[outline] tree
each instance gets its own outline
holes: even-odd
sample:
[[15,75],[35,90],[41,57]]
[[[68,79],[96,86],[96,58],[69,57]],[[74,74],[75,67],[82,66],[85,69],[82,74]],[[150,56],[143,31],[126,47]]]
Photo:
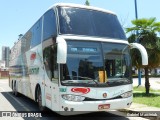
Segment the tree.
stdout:
[[89,0],[86,0],[85,5],[90,6]]
[[133,61],[132,64],[138,68],[144,68],[145,70],[145,82],[146,94],[149,94],[150,86],[149,79],[149,75],[148,70],[154,68],[158,67],[160,64],[160,38],[158,36],[158,32],[160,32],[160,22],[156,22],[156,18],[148,18],[150,19],[142,18],[144,19],[139,19],[131,21],[134,26],[129,28],[126,28],[126,33],[131,32],[130,36],[128,37],[128,41],[131,42],[137,42],[141,44],[146,48],[148,55],[149,58],[148,59],[149,62],[147,66],[142,66],[141,61],[141,59],[140,52],[136,50],[137,49],[131,51],[132,61]]

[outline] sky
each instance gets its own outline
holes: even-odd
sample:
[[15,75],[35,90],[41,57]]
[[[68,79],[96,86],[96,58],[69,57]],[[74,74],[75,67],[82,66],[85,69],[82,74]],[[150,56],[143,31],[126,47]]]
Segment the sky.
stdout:
[[[69,3],[84,4],[86,0],[0,0],[0,60],[1,58],[1,52],[2,46],[8,46],[11,48],[17,40],[19,34],[25,34],[32,26],[43,14],[49,7],[56,3]],[[119,20],[123,28],[130,27],[132,26],[131,21],[135,19],[135,7],[134,0],[89,0],[91,6],[99,7],[105,9],[112,11],[117,14]],[[139,18],[146,18],[155,17],[157,18],[157,22],[160,22],[160,16],[159,11],[160,0],[137,0],[138,19]]]

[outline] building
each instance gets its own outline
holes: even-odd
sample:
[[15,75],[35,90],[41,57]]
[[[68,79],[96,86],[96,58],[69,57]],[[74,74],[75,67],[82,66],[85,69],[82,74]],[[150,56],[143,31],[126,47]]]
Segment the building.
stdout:
[[0,78],[4,78],[9,77],[9,73],[8,69],[6,69],[5,65],[5,61],[0,60]]
[[10,48],[5,46],[2,46],[2,61],[5,61],[5,67],[8,68],[9,66],[9,58]]
[[5,67],[5,61],[0,60],[0,69],[4,69]]

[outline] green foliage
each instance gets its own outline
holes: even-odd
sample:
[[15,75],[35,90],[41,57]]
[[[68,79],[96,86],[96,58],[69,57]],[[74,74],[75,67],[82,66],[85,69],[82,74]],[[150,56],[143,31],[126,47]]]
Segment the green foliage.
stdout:
[[160,107],[160,101],[159,103],[160,99],[160,90],[151,90],[153,89],[149,90],[152,92],[149,94],[145,94],[145,88],[143,87],[134,87],[133,90],[134,94],[133,92],[133,102],[147,105],[149,106]]
[[156,18],[152,18],[146,19],[147,18],[143,18],[141,19],[133,20],[131,21],[134,26],[130,28],[126,28],[126,32],[128,33],[129,32],[137,31],[138,29],[138,33],[141,34],[147,32],[147,33],[150,32],[155,32],[153,33],[158,32],[160,32],[160,22],[155,22],[156,20]]
[[[138,91],[142,93],[145,92],[145,87],[141,86],[137,86],[139,87],[136,86],[132,88],[134,89],[133,90],[134,92]],[[153,93],[155,93],[155,92],[160,94],[160,90],[155,90],[151,89],[149,90]]]
[[89,0],[86,0],[85,5],[90,6]]
[[138,68],[144,68],[145,70],[145,82],[146,94],[149,95],[150,85],[149,80],[148,69],[150,69],[158,67],[160,64],[160,39],[157,34],[160,32],[160,22],[156,22],[156,18],[150,18],[148,19],[144,18],[142,19],[138,19],[131,21],[134,27],[126,28],[126,33],[131,32],[131,33],[128,39],[129,42],[137,42],[141,44],[145,47],[148,54],[148,65],[146,66],[142,66],[141,60],[141,56],[139,51],[137,50],[133,50],[131,51],[132,61],[132,65],[137,67]]
[[160,99],[160,95],[152,93],[151,93],[148,95],[144,93],[134,93],[133,102],[143,104],[150,106],[159,107],[160,109],[160,101],[159,103]]
[[[144,19],[140,19],[134,20],[132,21],[133,27],[127,28],[126,27],[126,31],[127,33],[131,32],[130,37],[129,35],[128,40],[131,44],[131,42],[135,42],[135,41],[138,37],[138,42],[143,45],[146,49],[148,54],[149,59],[149,63],[147,67],[150,68],[154,68],[159,66],[160,64],[160,39],[157,34],[160,32],[160,22],[156,22],[156,18],[151,18],[147,19],[143,18]],[[132,50],[131,53],[132,58],[133,62],[132,64],[138,68],[144,68],[141,63],[141,56],[139,51],[137,50]],[[136,34],[137,33],[139,34]]]

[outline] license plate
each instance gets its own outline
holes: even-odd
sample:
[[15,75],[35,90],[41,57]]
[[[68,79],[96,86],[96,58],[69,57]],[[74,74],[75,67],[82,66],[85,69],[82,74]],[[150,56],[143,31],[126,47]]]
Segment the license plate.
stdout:
[[99,105],[98,108],[99,110],[108,109],[110,108],[110,104],[101,104],[103,105]]

